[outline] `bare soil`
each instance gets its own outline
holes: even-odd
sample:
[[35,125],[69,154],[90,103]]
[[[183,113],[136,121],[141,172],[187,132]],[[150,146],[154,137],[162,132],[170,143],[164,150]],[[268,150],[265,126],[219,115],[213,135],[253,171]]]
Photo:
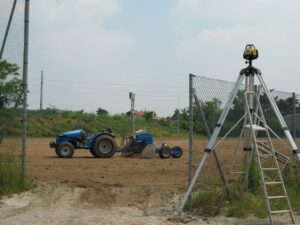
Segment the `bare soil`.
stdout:
[[[106,159],[94,158],[88,150],[76,150],[73,158],[69,159],[62,159],[57,157],[54,150],[48,147],[48,144],[51,139],[32,139],[28,141],[28,163],[29,175],[42,181],[55,181],[70,182],[85,187],[96,187],[105,185],[126,186],[141,186],[146,185],[157,186],[186,186],[188,177],[188,152],[187,141],[183,140],[165,140],[171,146],[180,145],[184,150],[183,158],[178,159],[169,159],[163,160],[157,155],[151,159],[135,158],[125,158],[116,153],[113,158]],[[159,146],[164,140],[160,140],[155,143]]]
[[[70,159],[61,159],[56,156],[54,150],[48,147],[49,139],[28,139],[28,174],[37,180],[37,187],[31,191],[1,199],[0,204],[0,224],[15,225],[39,224],[43,225],[50,224],[80,225],[89,224],[127,224],[131,225],[170,224],[212,224],[216,225],[227,224],[268,224],[267,219],[248,218],[243,220],[239,219],[222,217],[211,218],[195,217],[187,215],[181,220],[175,216],[179,201],[186,189],[188,177],[188,140],[159,140],[155,143],[159,145],[164,141],[171,146],[180,145],[184,150],[184,156],[179,159],[160,159],[158,155],[150,159],[134,158],[124,158],[116,154],[112,159],[101,159],[92,157],[89,151],[81,150],[76,151],[74,157]],[[287,217],[277,217],[277,224],[284,224],[288,221]]]

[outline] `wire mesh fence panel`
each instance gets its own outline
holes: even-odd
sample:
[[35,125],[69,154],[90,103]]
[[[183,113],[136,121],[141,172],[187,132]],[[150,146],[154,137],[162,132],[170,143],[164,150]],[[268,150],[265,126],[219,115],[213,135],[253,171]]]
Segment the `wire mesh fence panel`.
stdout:
[[276,101],[280,111],[286,123],[294,138],[300,138],[300,95],[295,93],[292,93],[284,92],[272,89],[271,92],[273,97]]
[[[194,173],[203,157],[205,149],[209,139],[210,134],[212,133],[218,122],[218,120],[229,97],[235,83],[213,79],[201,76],[193,76],[193,84],[192,89],[193,97],[192,108],[193,112],[192,157],[191,164],[192,162],[192,173]],[[236,139],[232,138],[229,138],[224,145],[219,145],[214,154],[209,154],[208,158],[204,165],[202,174],[199,178],[198,184],[204,184],[208,185],[213,184],[221,184],[222,182],[221,168],[219,168],[216,160],[219,159],[224,175],[229,170],[230,152],[235,144]],[[203,112],[203,116],[201,116],[201,109]],[[221,132],[226,132],[226,129]]]
[[[20,0],[16,1],[15,9],[13,10],[14,1],[10,0],[2,0],[0,3],[0,39],[1,47],[4,43],[3,50],[2,60],[7,60],[8,62],[17,64],[20,68],[20,73],[22,72],[23,58],[23,53],[24,47],[23,49],[24,39],[24,10],[25,0]],[[11,14],[12,15],[11,19],[11,23],[9,23]],[[6,40],[5,35],[7,31]],[[5,41],[5,43],[2,42]]]
[[10,180],[14,177],[19,176],[22,172],[21,162],[22,148],[22,121],[23,89],[22,72],[23,74],[24,32],[24,12],[25,0],[14,1],[12,0],[0,0],[0,43],[1,47],[0,62],[0,158],[0,185],[2,185]]

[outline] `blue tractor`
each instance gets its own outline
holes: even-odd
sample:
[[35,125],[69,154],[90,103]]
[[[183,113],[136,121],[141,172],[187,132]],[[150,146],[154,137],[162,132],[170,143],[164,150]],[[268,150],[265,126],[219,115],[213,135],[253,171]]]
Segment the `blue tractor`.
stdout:
[[124,157],[129,157],[133,155],[140,155],[145,158],[150,158],[157,153],[162,158],[170,158],[171,156],[174,158],[181,158],[183,150],[178,146],[171,148],[166,144],[164,142],[159,149],[153,144],[153,140],[152,136],[148,133],[144,131],[139,131],[135,132],[132,136],[130,136],[126,144],[118,148],[115,140],[115,136],[110,129],[105,130],[88,136],[84,130],[79,129],[77,130],[69,131],[59,134],[56,138],[56,142],[50,142],[50,147],[55,149],[56,154],[61,158],[72,158],[75,149],[85,149],[89,150],[94,157],[101,158],[111,158],[116,152],[121,153]]
[[93,134],[89,136],[87,134],[84,130],[79,129],[75,130],[64,132],[58,135],[55,142],[50,142],[50,147],[55,149],[56,154],[61,158],[71,158],[74,153],[74,149],[85,149],[90,150],[91,154],[96,157],[101,158],[109,158],[113,156],[116,152],[117,146],[114,135],[110,129]]

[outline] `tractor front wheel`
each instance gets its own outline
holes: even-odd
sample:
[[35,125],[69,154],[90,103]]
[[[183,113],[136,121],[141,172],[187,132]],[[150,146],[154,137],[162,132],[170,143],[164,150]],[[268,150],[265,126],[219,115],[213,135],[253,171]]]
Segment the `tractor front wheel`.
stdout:
[[67,142],[62,142],[64,143],[59,144],[59,146],[55,148],[56,154],[59,156],[57,157],[64,158],[71,158],[73,156],[74,152],[74,147],[71,143]]
[[91,150],[92,155],[93,155],[98,158],[110,158],[115,154],[117,146],[114,138],[108,135],[102,135],[98,137],[97,137],[95,141]]

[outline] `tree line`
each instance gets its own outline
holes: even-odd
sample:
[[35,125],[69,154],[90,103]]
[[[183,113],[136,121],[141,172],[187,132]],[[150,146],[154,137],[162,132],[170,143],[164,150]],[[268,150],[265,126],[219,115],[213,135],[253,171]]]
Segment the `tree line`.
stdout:
[[[215,127],[222,112],[224,106],[220,100],[216,98],[211,99],[213,100],[202,102],[200,104],[210,132],[212,132]],[[223,126],[221,133],[225,134],[229,131],[236,122],[245,114],[244,107],[245,104],[244,99],[244,91],[240,90],[237,95],[233,102],[232,108],[231,108]],[[276,116],[272,109],[270,104],[265,93],[260,96],[260,101],[266,121],[269,127],[271,127],[276,133],[281,134],[281,128]],[[184,108],[182,109],[176,109],[173,114],[170,118],[173,121],[179,120],[179,128],[183,130],[189,130],[189,108]],[[281,99],[276,96],[274,99],[281,113],[284,118],[287,116],[292,114],[294,101],[292,96],[285,99]],[[202,119],[201,115],[196,103],[194,101],[193,106],[193,116],[194,132],[199,134],[206,135],[204,123]],[[234,129],[231,134],[233,136],[238,136],[242,127],[242,123]],[[300,109],[299,100],[295,98],[296,114],[300,114]],[[289,128],[292,128],[290,124],[288,124]],[[297,123],[300,123],[298,120]]]

